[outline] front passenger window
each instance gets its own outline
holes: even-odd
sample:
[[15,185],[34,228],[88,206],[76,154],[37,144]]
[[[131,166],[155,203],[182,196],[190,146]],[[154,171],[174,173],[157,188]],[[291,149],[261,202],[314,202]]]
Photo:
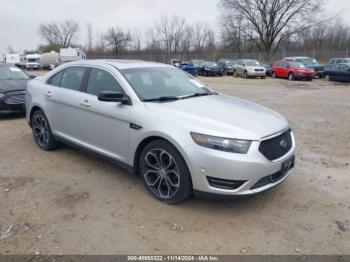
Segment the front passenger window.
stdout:
[[106,91],[120,92],[122,91],[122,87],[120,85],[113,76],[109,73],[103,70],[93,68],[95,69],[91,69],[91,70],[87,86],[87,93],[98,96],[101,92]]

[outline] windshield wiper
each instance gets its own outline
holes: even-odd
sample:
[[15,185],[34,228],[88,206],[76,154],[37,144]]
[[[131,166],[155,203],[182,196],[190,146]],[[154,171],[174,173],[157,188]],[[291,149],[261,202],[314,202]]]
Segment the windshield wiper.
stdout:
[[182,97],[181,99],[187,99],[191,98],[204,96],[217,95],[217,93],[215,92],[212,92],[208,93],[197,93]]
[[163,97],[148,99],[144,99],[143,102],[162,102],[173,101],[180,100],[180,98],[175,96],[161,96]]

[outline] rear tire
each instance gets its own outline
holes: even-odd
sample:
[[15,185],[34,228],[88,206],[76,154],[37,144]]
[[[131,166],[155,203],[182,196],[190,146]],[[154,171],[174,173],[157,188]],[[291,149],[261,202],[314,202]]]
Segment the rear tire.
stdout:
[[293,81],[295,80],[295,78],[293,73],[289,73],[288,78],[288,80]]
[[144,180],[146,186],[149,191],[154,197],[163,202],[169,204],[177,204],[183,201],[192,195],[193,190],[191,176],[185,161],[177,149],[167,141],[159,139],[152,142],[145,147],[142,152],[139,161],[140,173]]
[[239,76],[237,75],[237,71],[235,70],[234,70],[233,75],[235,77]]
[[48,120],[45,115],[41,110],[36,110],[38,111],[35,111],[31,119],[32,130],[34,139],[39,148],[45,151],[48,151],[56,149],[58,147],[58,143],[54,137],[52,133],[50,125]]
[[325,75],[324,78],[325,81],[331,81],[331,79],[329,75]]

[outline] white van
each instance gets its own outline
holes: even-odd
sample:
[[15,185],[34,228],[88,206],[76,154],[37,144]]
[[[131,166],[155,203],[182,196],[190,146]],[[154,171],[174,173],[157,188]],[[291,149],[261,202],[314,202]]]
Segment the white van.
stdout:
[[28,69],[39,69],[40,67],[40,63],[41,55],[37,54],[27,54],[25,58],[25,68]]
[[83,60],[87,59],[85,52],[84,52],[78,48],[74,48],[68,47],[70,48],[64,48],[60,49],[60,57],[61,63]]

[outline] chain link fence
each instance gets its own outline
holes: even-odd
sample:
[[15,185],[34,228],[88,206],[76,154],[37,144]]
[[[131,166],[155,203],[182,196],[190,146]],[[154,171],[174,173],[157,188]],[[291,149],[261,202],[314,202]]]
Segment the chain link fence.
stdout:
[[239,59],[243,58],[248,59],[255,59],[259,61],[268,63],[272,63],[285,57],[290,56],[303,56],[315,58],[322,63],[327,63],[332,58],[338,58],[346,57],[350,56],[350,50],[323,50],[301,51],[288,51],[284,50],[279,52],[274,53],[250,52],[238,52],[240,53],[218,51],[206,52],[177,53],[151,52],[142,51],[138,52],[130,52],[122,54],[117,56],[109,55],[90,55],[88,59],[124,59],[137,60],[152,61],[164,63],[169,63],[173,59],[187,60],[188,61],[195,59],[200,59],[210,61],[217,61],[222,58],[231,59]]

